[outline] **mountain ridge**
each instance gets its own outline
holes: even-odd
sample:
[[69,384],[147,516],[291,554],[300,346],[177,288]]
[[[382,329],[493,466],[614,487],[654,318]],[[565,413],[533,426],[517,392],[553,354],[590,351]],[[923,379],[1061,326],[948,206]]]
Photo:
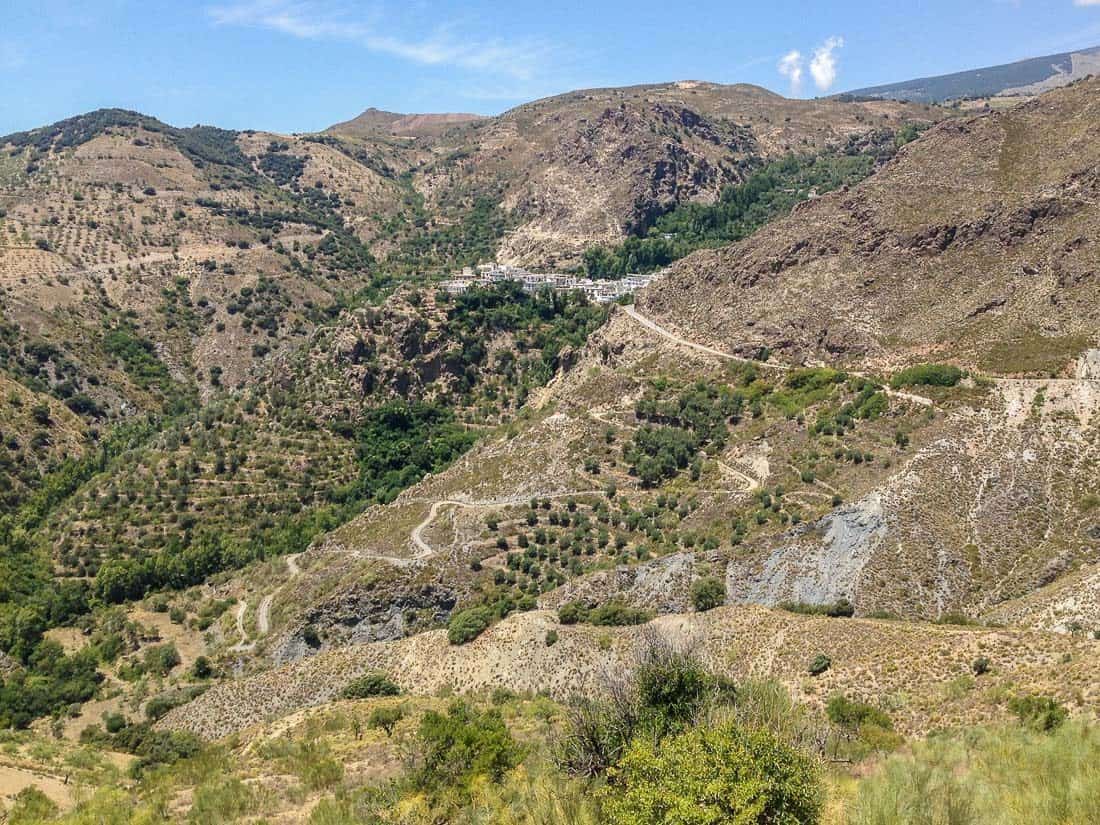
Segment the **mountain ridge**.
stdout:
[[1004,64],[851,90],[841,95],[856,98],[901,99],[929,103],[942,103],[952,100],[1004,96],[1029,96],[1079,80],[1091,74],[1100,73],[1100,46],[1022,60]]

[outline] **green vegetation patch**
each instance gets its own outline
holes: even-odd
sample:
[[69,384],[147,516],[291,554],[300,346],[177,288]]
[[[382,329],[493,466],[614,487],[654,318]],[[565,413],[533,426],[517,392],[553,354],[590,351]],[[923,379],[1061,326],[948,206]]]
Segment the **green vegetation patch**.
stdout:
[[952,387],[957,385],[963,376],[962,370],[955,366],[942,364],[921,364],[908,368],[897,373],[891,379],[891,387],[898,389],[903,387],[920,386],[935,386]]
[[870,175],[876,161],[871,155],[830,153],[814,156],[791,156],[769,164],[753,174],[742,184],[726,188],[716,204],[684,204],[658,218],[644,237],[630,237],[617,247],[592,247],[584,253],[584,266],[589,276],[596,278],[618,278],[630,273],[642,273],[659,269],[697,249],[723,246],[747,237],[769,221],[789,213],[792,208],[815,193],[820,194],[857,183]]

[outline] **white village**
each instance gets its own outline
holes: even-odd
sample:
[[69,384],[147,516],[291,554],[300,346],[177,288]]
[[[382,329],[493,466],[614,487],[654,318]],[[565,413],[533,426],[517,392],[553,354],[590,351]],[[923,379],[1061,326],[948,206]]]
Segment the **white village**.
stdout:
[[444,289],[453,294],[460,294],[473,287],[479,287],[510,281],[520,284],[525,292],[535,293],[544,288],[548,288],[556,292],[582,291],[590,301],[602,303],[612,302],[649,284],[660,273],[640,274],[629,274],[618,280],[592,279],[575,274],[561,273],[534,273],[520,267],[495,263],[483,263],[473,267],[465,267],[444,283]]

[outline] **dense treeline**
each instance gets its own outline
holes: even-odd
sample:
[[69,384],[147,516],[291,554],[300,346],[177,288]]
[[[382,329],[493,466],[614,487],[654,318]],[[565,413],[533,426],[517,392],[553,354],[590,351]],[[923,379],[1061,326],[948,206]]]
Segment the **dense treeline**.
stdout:
[[[452,368],[458,363],[467,378],[463,387],[470,387],[478,366],[484,364],[489,354],[486,344],[493,336],[509,332],[514,338],[518,358],[514,356],[510,377],[519,387],[522,395],[532,386],[545,384],[561,366],[561,354],[567,347],[580,348],[593,331],[604,323],[608,313],[605,307],[588,302],[581,294],[560,294],[547,289],[530,296],[515,282],[505,282],[488,289],[473,289],[455,297],[448,312],[447,331],[449,337],[459,342],[458,354],[450,356]],[[525,353],[537,350],[537,357],[524,359]]]
[[741,185],[728,187],[714,204],[683,204],[658,218],[645,237],[629,237],[615,248],[591,247],[584,254],[584,266],[589,276],[596,278],[618,278],[630,273],[643,273],[661,268],[697,249],[725,245],[747,237],[769,221],[786,214],[797,204],[815,195],[859,182],[874,170],[875,158],[866,154],[825,154],[814,156],[791,156],[764,166]]

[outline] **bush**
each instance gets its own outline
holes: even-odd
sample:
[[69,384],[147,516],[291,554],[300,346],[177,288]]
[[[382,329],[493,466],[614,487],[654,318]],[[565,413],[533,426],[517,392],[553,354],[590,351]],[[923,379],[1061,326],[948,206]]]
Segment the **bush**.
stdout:
[[570,625],[586,621],[588,610],[587,606],[580,602],[574,601],[561,606],[558,611],[558,619],[561,624]]
[[146,671],[165,677],[173,668],[180,664],[181,660],[178,652],[174,644],[169,643],[151,647],[146,650],[143,657],[143,663]]
[[213,669],[207,657],[199,655],[193,664],[191,671],[192,676],[197,679],[208,679],[213,673]]
[[809,675],[816,676],[822,674],[831,667],[831,659],[827,656],[823,654],[819,654],[813,659],[808,668]]
[[14,798],[14,802],[5,820],[12,825],[17,825],[35,823],[51,820],[59,813],[59,807],[40,790],[33,786],[28,786],[19,791]]
[[619,761],[625,749],[637,735],[656,740],[679,731],[706,715],[707,709],[720,702],[727,703],[735,697],[735,689],[730,682],[707,672],[692,655],[655,640],[644,652],[633,674],[627,680],[610,682],[601,699],[580,699],[570,708],[565,734],[557,748],[557,762],[571,772],[590,777],[602,774]]
[[545,638],[545,645],[548,647],[552,646],[557,643],[558,639],[558,633],[555,629],[551,629],[546,632]]
[[950,365],[936,364],[923,364],[911,367],[895,374],[891,380],[891,387],[896,389],[907,386],[938,386],[953,387],[961,380],[963,373],[959,368]]
[[693,583],[691,591],[691,600],[696,611],[705,612],[720,606],[724,603],[726,594],[724,585],[721,580],[715,577],[705,577]]
[[477,776],[499,781],[505,773],[519,763],[523,752],[509,733],[499,712],[495,708],[480,713],[463,702],[454,702],[445,715],[431,710],[424,714],[419,727],[416,745],[417,766],[412,777],[414,785],[422,791],[435,792],[446,789],[466,790]]
[[598,626],[623,626],[643,624],[651,620],[654,616],[653,611],[631,607],[619,601],[610,601],[589,611],[587,617],[589,623]]
[[490,626],[493,616],[489,608],[484,606],[478,606],[455,613],[451,618],[448,627],[448,639],[451,645],[462,645],[476,638]]
[[371,672],[359,677],[350,683],[344,690],[342,694],[345,699],[362,699],[381,696],[394,696],[400,694],[400,688],[383,672]]
[[872,725],[885,730],[893,730],[893,724],[888,714],[876,707],[866,703],[850,699],[841,694],[836,694],[829,699],[826,706],[826,713],[830,721],[850,733],[855,733],[864,727]]
[[1021,724],[1040,732],[1050,732],[1060,727],[1068,717],[1068,713],[1064,707],[1054,699],[1048,696],[1032,695],[1023,695],[1012,698],[1009,702],[1009,710],[1018,717]]
[[778,825],[802,825],[817,822],[823,805],[823,788],[813,759],[786,745],[766,730],[746,731],[728,723],[722,727],[694,729],[658,744],[648,737],[640,737],[631,744],[605,792],[605,813],[611,825],[709,825],[713,823],[774,823]]
[[806,615],[821,615],[833,618],[851,618],[854,614],[854,607],[847,599],[843,598],[834,603],[818,604],[799,602],[783,602],[778,605],[779,609],[794,613]]

